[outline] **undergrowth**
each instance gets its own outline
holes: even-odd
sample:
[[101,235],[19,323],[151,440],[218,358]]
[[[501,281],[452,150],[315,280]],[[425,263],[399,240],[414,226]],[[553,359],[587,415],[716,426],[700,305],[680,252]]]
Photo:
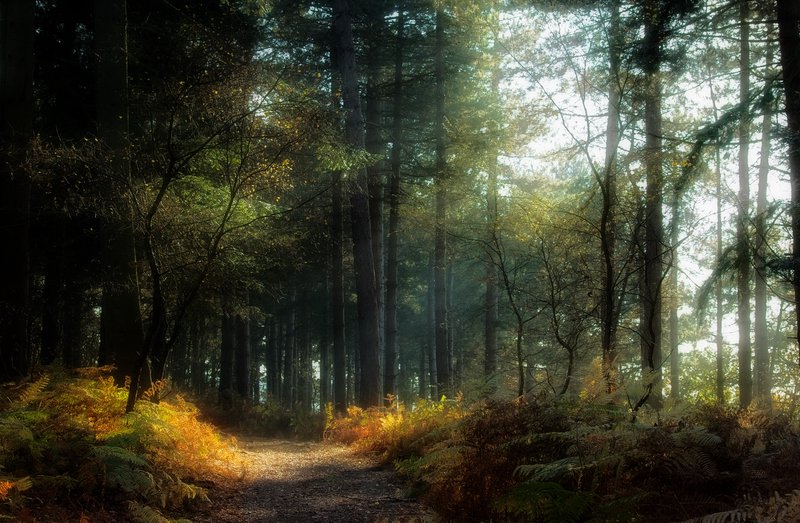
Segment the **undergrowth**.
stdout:
[[327,437],[379,455],[409,479],[414,489],[447,521],[618,522],[644,521],[747,522],[769,523],[800,520],[800,430],[795,422],[779,413],[706,406],[639,415],[639,423],[631,423],[629,411],[621,407],[582,400],[523,399],[512,401],[487,401],[468,407],[457,401],[421,402],[411,407],[362,410],[353,407],[344,418],[329,421]]
[[202,483],[220,475],[234,477],[236,458],[230,441],[222,437],[211,425],[201,422],[196,408],[180,397],[154,404],[146,399],[137,403],[134,413],[124,415],[127,390],[116,386],[107,369],[82,369],[70,374],[54,367],[24,386],[3,389],[0,403],[0,519],[32,518],[39,513],[49,514],[57,508],[68,514],[106,513],[109,518],[131,521],[171,521],[164,514],[190,511],[209,501]]

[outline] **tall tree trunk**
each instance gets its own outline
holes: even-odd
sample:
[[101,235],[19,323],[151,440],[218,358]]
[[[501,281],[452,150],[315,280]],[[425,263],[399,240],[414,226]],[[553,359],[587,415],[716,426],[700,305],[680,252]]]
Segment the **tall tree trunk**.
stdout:
[[[367,11],[370,37],[367,56],[367,70],[365,147],[368,152],[381,158],[385,156],[385,147],[382,129],[382,101],[379,91],[381,87],[381,59],[382,49],[385,44],[383,37],[385,31],[384,16],[384,0],[372,0],[368,5]],[[384,186],[383,177],[383,159],[367,166],[371,236],[378,319],[378,354],[380,359],[385,358],[385,340],[384,311],[385,307],[384,238],[383,201]],[[382,381],[379,376],[379,389]]]
[[[755,252],[754,321],[754,353],[755,397],[759,404],[766,407],[771,407],[770,345],[767,318],[767,309],[768,297],[766,276],[767,240],[767,190],[770,167],[769,158],[771,149],[772,107],[765,105],[761,131],[761,146],[758,176],[758,188],[755,227],[756,231]],[[773,65],[773,48],[770,41],[773,25],[768,22],[767,27],[766,59],[765,70],[771,72]]]
[[32,365],[28,325],[30,298],[30,269],[29,236],[31,179],[24,166],[32,135],[33,115],[33,72],[34,2],[27,0],[9,0],[0,3],[0,221],[3,225],[3,254],[0,258],[0,382],[13,381],[28,374]]
[[332,191],[331,240],[331,274],[332,286],[331,303],[333,359],[333,398],[334,408],[337,413],[344,414],[347,409],[347,373],[345,327],[344,274],[343,261],[343,190],[340,172],[332,173],[333,178]]
[[388,192],[389,212],[387,238],[388,242],[387,249],[385,319],[384,394],[398,395],[397,378],[399,354],[397,309],[398,301],[398,263],[400,218],[401,156],[403,122],[402,117],[403,89],[402,81],[403,73],[405,17],[402,2],[398,2],[397,33],[395,48],[393,95],[391,170],[391,177]]
[[[345,324],[344,271],[344,240],[343,217],[344,211],[342,173],[337,171],[331,173],[332,180],[331,189],[331,218],[330,247],[331,308],[333,387],[333,403],[335,412],[342,415],[346,413],[348,401],[346,331]],[[334,71],[338,69],[337,44],[334,37],[330,53],[332,105],[338,110],[341,102],[337,93],[341,90],[340,84]]]
[[617,154],[620,138],[620,117],[621,91],[619,75],[620,71],[621,51],[620,4],[619,0],[612,0],[610,7],[611,14],[608,32],[609,52],[609,67],[608,104],[606,130],[606,144],[603,176],[600,182],[603,197],[600,230],[600,238],[604,270],[602,284],[600,312],[601,324],[602,368],[608,394],[617,390],[617,360],[616,337],[619,315],[618,311],[617,286],[618,277],[616,263]]
[[[715,356],[715,391],[716,400],[719,405],[724,405],[726,401],[725,392],[725,352],[723,326],[724,312],[723,289],[722,282],[718,280],[715,285],[715,342],[716,347]],[[716,255],[719,263],[722,259],[723,254],[722,237],[722,185],[721,162],[718,148],[715,159],[716,187]]]
[[[748,227],[750,203],[749,169],[750,121],[748,113],[744,112],[740,118],[738,131],[739,143],[738,173],[739,183],[737,231],[737,319],[739,339],[738,344],[738,365],[739,405],[746,408],[753,399],[750,303],[751,299],[750,280],[750,248]],[[740,45],[740,79],[739,90],[740,102],[744,103],[749,99],[750,81],[750,61],[749,0],[744,0],[739,3]]]
[[[499,281],[497,267],[490,250],[487,248],[485,264],[484,329],[484,378],[487,384],[486,394],[490,395],[496,392],[498,384],[497,369],[498,338],[497,334],[499,318],[498,309],[498,289]],[[498,186],[498,173],[499,167],[497,151],[493,150],[493,157],[489,163],[486,200],[487,210],[486,219],[487,233],[486,241],[489,245],[499,235]],[[495,31],[494,38],[493,52],[497,63],[492,71],[492,91],[493,99],[499,99],[499,88],[501,72],[499,67],[501,50],[498,31]]]
[[[115,376],[118,384],[123,384],[126,377],[135,378],[139,372],[139,363],[143,349],[142,319],[140,310],[134,234],[129,206],[125,202],[125,197],[116,193],[112,187],[110,197],[119,203],[122,210],[120,219],[106,219],[105,243],[102,250],[103,270],[103,291],[101,305],[100,345],[101,363],[113,362],[116,366]],[[128,126],[127,17],[126,0],[95,0],[95,38],[98,56],[96,101],[98,137],[111,156],[108,186],[129,187],[130,177]]]
[[[783,82],[785,91],[785,108],[789,133],[788,148],[791,189],[791,213],[793,244],[791,266],[793,270],[792,281],[794,293],[796,324],[796,341],[800,345],[800,4],[795,0],[777,0],[777,13]],[[800,361],[800,352],[797,359]]]
[[445,81],[444,46],[444,14],[441,8],[436,10],[435,49],[435,117],[434,128],[436,143],[435,216],[434,262],[435,342],[438,394],[450,394],[452,385],[450,372],[451,364],[449,354],[447,296],[446,288],[447,262],[446,238],[447,232],[446,212],[447,206],[447,175],[444,121],[445,117],[444,96]]
[[[357,301],[359,341],[359,405],[366,407],[381,404],[379,361],[379,333],[378,302],[372,243],[372,231],[370,221],[368,172],[360,167],[350,188],[351,222],[352,229]],[[347,142],[356,149],[365,149],[364,121],[361,109],[350,11],[347,0],[333,0],[334,26],[337,37],[337,57],[341,77]]]
[[669,344],[670,376],[670,397],[674,402],[681,399],[680,373],[679,326],[678,308],[679,304],[679,287],[678,280],[679,266],[678,249],[681,211],[681,204],[680,197],[676,191],[673,195],[672,210],[672,222],[670,230],[671,260],[669,271],[669,288],[670,292],[669,305]]
[[641,312],[641,361],[647,391],[637,404],[637,408],[646,402],[657,408],[661,406],[662,316],[663,248],[663,218],[662,113],[661,106],[662,100],[661,71],[663,37],[660,30],[659,7],[655,0],[651,0],[646,3],[645,24],[645,37],[648,66],[645,89],[645,149],[646,195],[644,213],[644,274],[642,279]]

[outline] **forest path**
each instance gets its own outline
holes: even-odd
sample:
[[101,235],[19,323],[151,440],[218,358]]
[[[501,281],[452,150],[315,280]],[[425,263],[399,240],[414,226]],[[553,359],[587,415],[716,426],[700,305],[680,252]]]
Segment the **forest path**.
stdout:
[[391,470],[380,467],[369,457],[358,455],[346,447],[332,444],[253,438],[240,438],[238,452],[245,465],[245,476],[241,481],[214,489],[212,496],[214,503],[209,512],[191,517],[195,522],[234,523],[267,522],[367,522],[405,523],[435,521],[433,513],[417,501],[403,495],[403,481]]

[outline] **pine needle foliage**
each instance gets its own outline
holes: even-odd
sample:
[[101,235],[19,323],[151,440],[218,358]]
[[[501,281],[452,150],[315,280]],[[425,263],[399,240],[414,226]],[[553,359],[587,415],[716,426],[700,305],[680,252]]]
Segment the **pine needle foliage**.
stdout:
[[210,425],[199,420],[199,411],[181,397],[157,404],[147,401],[139,401],[133,413],[125,415],[126,390],[115,385],[109,369],[82,369],[73,373],[54,367],[29,383],[5,393],[4,408],[0,412],[0,517],[13,516],[21,510],[47,512],[47,505],[77,512],[112,507],[127,511],[130,521],[170,521],[161,511],[190,510],[209,501],[206,490],[192,483],[222,475],[235,479],[241,472],[233,447],[234,440],[222,436]]

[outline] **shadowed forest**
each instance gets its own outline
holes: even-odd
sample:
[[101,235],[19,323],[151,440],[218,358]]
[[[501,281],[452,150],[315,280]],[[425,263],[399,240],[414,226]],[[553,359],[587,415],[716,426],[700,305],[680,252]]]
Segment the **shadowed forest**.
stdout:
[[[0,372],[0,519],[27,521],[242,521],[233,499],[256,502],[254,477],[280,491],[264,520],[302,520],[312,513],[281,512],[302,498],[296,488],[333,489],[332,477],[269,481],[297,466],[290,460],[271,470],[269,447],[251,437],[320,440],[391,468],[407,483],[402,497],[359,475],[352,499],[385,501],[357,516],[340,494],[338,511],[319,502],[313,517],[339,521],[632,521],[763,522],[800,521],[800,6],[796,0],[4,0],[0,6]],[[371,470],[337,449],[318,470]]]

